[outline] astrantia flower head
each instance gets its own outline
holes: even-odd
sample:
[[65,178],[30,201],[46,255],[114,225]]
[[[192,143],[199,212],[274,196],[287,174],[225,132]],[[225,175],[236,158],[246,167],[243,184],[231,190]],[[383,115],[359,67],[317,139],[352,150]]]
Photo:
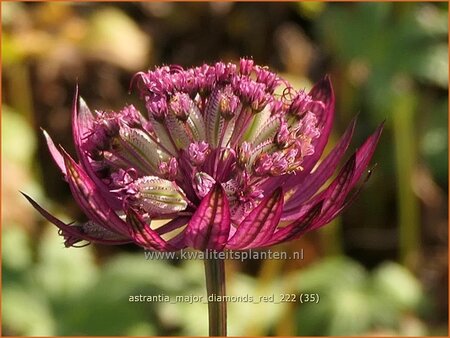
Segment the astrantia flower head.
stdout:
[[[164,66],[136,74],[134,79],[147,110],[141,114],[134,106],[127,106],[118,112],[104,111],[92,112],[76,92],[72,120],[73,135],[79,162],[74,161],[62,148],[57,148],[49,136],[44,132],[51,153],[69,185],[75,199],[89,219],[86,223],[64,224],[27,197],[40,213],[59,228],[67,246],[73,246],[83,240],[96,243],[113,244],[134,243],[147,249],[169,251],[190,247],[200,250],[246,249],[267,246],[294,239],[329,222],[338,215],[354,196],[349,194],[361,179],[372,156],[382,129],[381,125],[350,158],[327,187],[323,187],[334,174],[350,142],[355,123],[351,124],[333,150],[319,163],[329,137],[334,113],[334,95],[330,81],[326,76],[308,92],[293,89],[289,83],[267,68],[256,65],[249,59],[241,59],[239,65],[220,63],[187,69],[177,66]],[[156,228],[154,220],[168,219],[166,224]]]

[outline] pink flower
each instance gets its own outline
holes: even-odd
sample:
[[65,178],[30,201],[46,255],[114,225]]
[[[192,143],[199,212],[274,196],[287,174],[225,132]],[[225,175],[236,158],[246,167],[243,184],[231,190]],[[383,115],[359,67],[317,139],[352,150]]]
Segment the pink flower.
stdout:
[[[51,153],[69,185],[74,197],[89,219],[88,223],[66,224],[54,217],[30,198],[25,196],[41,214],[59,228],[67,247],[82,241],[109,244],[135,243],[145,249],[169,251],[190,247],[200,250],[246,249],[269,246],[297,238],[328,223],[346,207],[356,194],[349,195],[364,173],[373,154],[382,130],[381,125],[349,159],[327,187],[323,187],[336,171],[350,142],[355,125],[353,121],[334,149],[319,163],[332,127],[335,100],[330,80],[327,76],[307,92],[294,90],[289,83],[267,68],[254,65],[252,60],[242,59],[239,65],[221,63],[186,69],[179,66],[161,67],[135,76],[147,110],[143,115],[130,105],[118,112],[91,111],[76,92],[74,101],[72,127],[79,163],[61,148],[56,147],[48,134],[44,132]],[[152,220],[167,219],[168,223],[158,228],[152,227]],[[279,227],[280,221],[291,221],[287,226]]]

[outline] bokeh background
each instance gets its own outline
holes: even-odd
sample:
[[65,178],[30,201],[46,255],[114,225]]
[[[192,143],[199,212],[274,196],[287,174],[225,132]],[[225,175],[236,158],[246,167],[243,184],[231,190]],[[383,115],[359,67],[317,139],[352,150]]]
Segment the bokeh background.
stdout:
[[65,221],[85,219],[72,199],[68,188],[50,157],[39,128],[44,127],[57,142],[73,153],[70,128],[70,111],[75,85],[79,84],[82,95],[92,108],[115,109],[136,100],[137,94],[127,92],[133,73],[161,64],[197,65],[206,62],[238,60],[240,56],[252,56],[257,63],[267,65],[281,73],[298,87],[307,87],[326,74],[331,75],[337,98],[336,119],[330,145],[334,144],[352,118],[359,115],[353,150],[385,119],[386,126],[374,159],[375,169],[358,200],[339,218],[328,226],[299,240],[274,248],[290,252],[304,249],[304,259],[300,261],[227,261],[229,296],[311,292],[320,294],[319,304],[263,304],[229,303],[229,334],[234,335],[447,335],[448,320],[448,195],[448,7],[447,3],[38,3],[2,3],[2,315],[3,335],[207,335],[207,310],[204,304],[134,303],[128,301],[129,295],[205,295],[202,261],[146,261],[142,250],[133,246],[114,247],[90,246],[80,249],[65,249],[57,231],[38,215],[18,192],[25,191]]

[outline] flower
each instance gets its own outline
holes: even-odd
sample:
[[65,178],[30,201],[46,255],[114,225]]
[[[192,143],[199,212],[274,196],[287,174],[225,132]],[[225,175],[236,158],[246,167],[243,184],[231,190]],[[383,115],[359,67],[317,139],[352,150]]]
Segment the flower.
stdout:
[[[355,126],[354,120],[332,151],[319,163],[332,127],[335,101],[330,79],[326,76],[308,92],[293,89],[289,83],[267,68],[256,65],[249,59],[241,59],[239,65],[221,63],[186,69],[179,66],[165,66],[136,74],[134,79],[148,112],[141,114],[132,104],[119,111],[91,111],[76,90],[73,108],[72,129],[79,162],[75,161],[62,147],[56,147],[49,135],[44,131],[50,152],[69,185],[75,199],[89,219],[86,223],[66,224],[50,214],[30,198],[25,196],[41,214],[59,228],[67,246],[73,246],[83,240],[96,243],[113,244],[134,243],[148,250],[172,251],[187,247],[203,250],[245,249],[268,246],[294,239],[331,221],[354,199],[356,193],[351,194],[363,175],[373,154],[382,130],[382,124],[348,160],[328,186],[322,187],[332,178],[350,142]],[[170,220],[157,228],[153,220]]]

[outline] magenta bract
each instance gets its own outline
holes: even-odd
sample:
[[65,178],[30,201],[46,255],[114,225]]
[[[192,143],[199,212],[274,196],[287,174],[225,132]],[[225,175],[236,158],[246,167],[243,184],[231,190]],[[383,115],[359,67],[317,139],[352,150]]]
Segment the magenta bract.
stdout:
[[[350,142],[355,125],[354,120],[335,147],[323,160],[319,162],[329,137],[333,120],[335,99],[329,78],[325,77],[308,92],[295,90],[289,83],[265,67],[258,66],[248,59],[241,59],[240,65],[220,63],[187,69],[177,66],[167,66],[136,74],[134,79],[147,110],[143,115],[133,106],[126,106],[120,112],[91,111],[83,100],[75,93],[72,122],[73,135],[79,161],[75,161],[61,148],[57,148],[45,130],[48,147],[71,189],[73,196],[89,219],[86,223],[66,224],[51,215],[30,198],[25,196],[41,214],[59,228],[67,247],[83,241],[108,244],[134,243],[146,249],[168,251],[190,247],[200,250],[248,249],[267,246],[294,239],[331,221],[356,195],[349,195],[364,173],[373,154],[382,130],[381,125],[350,158],[327,187],[323,187],[336,171]],[[153,220],[167,220],[166,225],[155,228]]]

